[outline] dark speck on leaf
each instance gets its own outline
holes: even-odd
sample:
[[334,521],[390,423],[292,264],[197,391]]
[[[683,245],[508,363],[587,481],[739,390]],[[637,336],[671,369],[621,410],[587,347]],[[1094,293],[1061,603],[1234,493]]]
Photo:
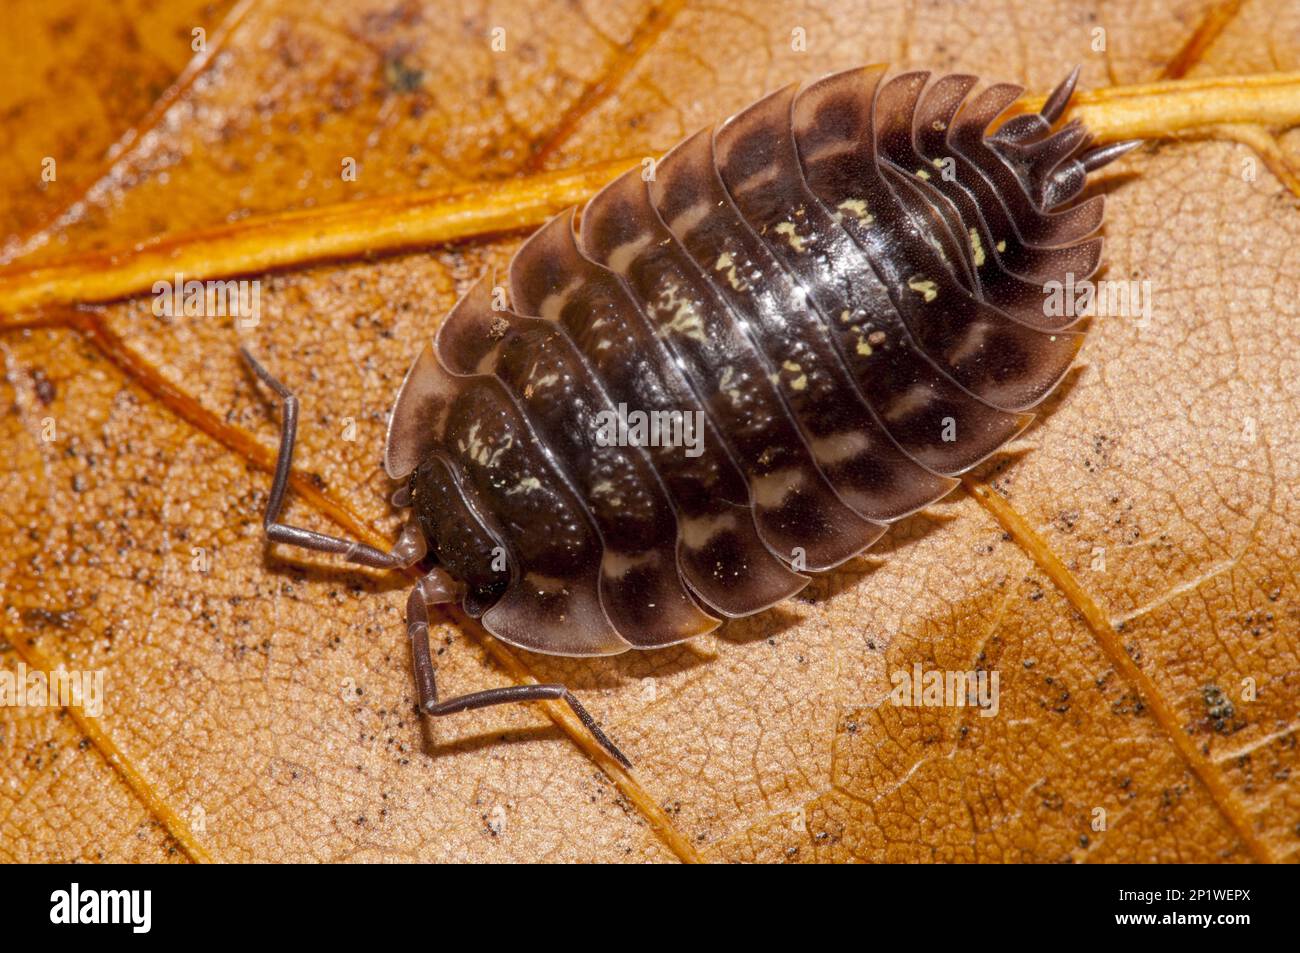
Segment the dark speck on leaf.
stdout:
[[65,630],[70,628],[76,620],[76,613],[74,609],[54,610],[42,608],[31,608],[23,611],[21,617],[25,626],[29,628],[44,629],[53,628]]
[[420,88],[423,82],[424,74],[422,70],[408,66],[401,57],[397,56],[386,60],[384,68],[385,81],[389,89],[397,93],[411,93]]
[[36,397],[44,406],[48,406],[54,401],[56,394],[56,387],[46,374],[43,369],[37,368],[31,372]]

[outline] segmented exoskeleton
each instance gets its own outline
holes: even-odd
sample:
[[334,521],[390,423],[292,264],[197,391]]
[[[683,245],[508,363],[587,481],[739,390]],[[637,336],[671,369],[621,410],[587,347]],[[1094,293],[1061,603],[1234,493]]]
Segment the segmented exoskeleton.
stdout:
[[[708,632],[724,618],[755,613],[800,591],[811,572],[832,568],[872,545],[889,523],[947,494],[963,473],[1018,434],[1072,363],[1082,337],[1044,309],[1044,283],[1092,275],[1101,260],[1102,197],[1077,202],[1087,175],[1137,143],[1095,147],[1077,121],[1051,131],[1072,95],[1077,69],[1039,111],[988,129],[1023,90],[996,83],[971,96],[976,77],[909,72],[884,82],[884,68],[867,66],[775,92],[716,128],[691,136],[656,163],[618,178],[582,208],[557,215],[523,244],[509,268],[509,298],[482,280],[457,304],[409,370],[390,418],[385,464],[413,518],[392,553],[279,524],[297,414],[292,395],[254,362],[254,369],[286,399],[281,457],[265,521],[269,539],[342,554],[366,566],[405,567],[425,559],[429,571],[408,600],[408,625],[422,710],[434,715],[508,701],[564,698],[617,758],[618,752],[564,686],[516,686],[438,702],[428,645],[426,605],[457,600],[496,637],[529,650],[582,657],[669,645]],[[629,408],[655,419],[699,422],[693,446],[600,439],[602,421]]]

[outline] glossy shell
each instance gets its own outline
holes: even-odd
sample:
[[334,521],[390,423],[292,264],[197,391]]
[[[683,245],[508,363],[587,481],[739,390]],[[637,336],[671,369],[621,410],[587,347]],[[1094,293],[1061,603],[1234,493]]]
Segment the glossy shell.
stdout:
[[[1075,123],[1054,132],[1039,115],[1011,119],[991,138],[986,131],[1022,90],[1000,83],[973,94],[976,78],[909,73],[884,82],[884,69],[868,66],[774,93],[717,127],[686,139],[655,165],[652,179],[637,168],[612,183],[583,208],[562,213],[528,238],[509,266],[509,299],[482,280],[458,303],[412,366],[392,412],[385,462],[390,477],[405,480],[432,558],[467,586],[464,607],[500,639],[531,650],[564,655],[601,655],[680,642],[785,599],[807,584],[807,573],[830,569],[869,547],[890,523],[946,494],[964,472],[1014,437],[1071,365],[1082,337],[1043,313],[1044,282],[1091,276],[1100,261],[1101,197],[1074,204],[1086,177],[1086,132]],[[670,413],[699,422],[698,445],[603,445],[600,424],[619,408]]]

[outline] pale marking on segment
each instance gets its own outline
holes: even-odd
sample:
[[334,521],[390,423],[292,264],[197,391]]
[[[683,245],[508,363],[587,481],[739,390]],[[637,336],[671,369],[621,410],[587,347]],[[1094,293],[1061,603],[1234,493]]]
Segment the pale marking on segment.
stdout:
[[640,566],[657,562],[656,553],[647,551],[636,555],[629,555],[607,550],[604,554],[602,561],[602,570],[607,577],[614,578],[620,578]]
[[749,191],[767,184],[778,176],[779,170],[773,166],[769,166],[736,183],[732,194],[736,194]]
[[766,507],[778,507],[789,494],[798,490],[803,480],[803,474],[798,470],[790,469],[754,478],[751,482],[751,499],[755,505]]
[[957,365],[980,350],[983,346],[989,330],[987,323],[979,320],[971,325],[958,347],[949,353],[948,358],[949,363]]
[[891,402],[884,415],[889,420],[897,420],[925,407],[930,403],[932,396],[928,388],[922,384],[915,384],[902,395]]
[[581,283],[581,279],[575,279],[564,288],[545,297],[539,307],[540,317],[553,323],[559,323],[561,311],[574,291]]
[[976,228],[972,227],[969,230],[970,241],[974,263],[977,268],[981,266],[985,263],[986,258],[980,234]]
[[538,595],[545,595],[558,593],[567,594],[567,582],[560,578],[546,575],[533,571],[528,571],[524,576],[523,581],[536,590]]
[[801,150],[801,157],[805,163],[805,167],[814,165],[825,159],[856,153],[861,149],[859,143],[852,139],[842,139],[811,150]]
[[620,274],[626,274],[631,264],[652,242],[652,236],[645,234],[618,246],[610,252],[607,258],[610,269]]
[[690,549],[702,549],[708,542],[721,533],[734,531],[737,526],[736,516],[732,511],[708,517],[700,517],[682,520],[679,527],[681,542]]
[[856,458],[869,448],[869,440],[864,434],[854,431],[846,431],[829,437],[812,439],[810,446],[818,463],[834,465]]
[[442,437],[446,437],[448,422],[450,418],[451,406],[450,402],[442,402],[432,429],[432,432]]
[[688,234],[707,218],[710,213],[709,204],[701,202],[693,205],[673,218],[668,224],[669,230],[677,235]]

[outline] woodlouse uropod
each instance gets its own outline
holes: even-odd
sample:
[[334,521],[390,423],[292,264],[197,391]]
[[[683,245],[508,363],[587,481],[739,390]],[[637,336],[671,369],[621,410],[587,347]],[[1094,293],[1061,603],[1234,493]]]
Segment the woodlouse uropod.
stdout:
[[[407,621],[421,711],[435,716],[505,702],[563,698],[614,757],[628,763],[564,685],[520,685],[438,701],[428,642],[427,605],[457,600],[497,638],[530,650],[578,657],[678,643],[791,596],[816,572],[836,566],[871,545],[890,523],[948,493],[963,473],[1021,431],[1072,362],[1083,337],[1042,307],[1045,282],[1092,275],[1100,262],[1102,197],[1076,202],[1088,175],[1138,143],[1094,146],[1078,121],[1052,129],[1072,96],[1078,69],[1052,93],[1039,114],[1018,116],[987,132],[1023,90],[996,83],[971,96],[976,77],[908,72],[884,82],[884,67],[864,67],[773,93],[715,128],[688,137],[656,164],[653,177],[630,171],[586,203],[578,231],[571,208],[532,234],[510,263],[511,310],[502,309],[482,280],[457,304],[411,366],[391,413],[384,468],[401,485],[393,501],[413,514],[391,552],[279,523],[296,430],[297,400],[246,353],[254,370],[284,400],[280,454],[265,516],[266,537],[380,568],[428,567],[407,601]],[[700,415],[704,437],[696,454],[674,446],[607,445],[596,437],[598,416],[616,406]]]

